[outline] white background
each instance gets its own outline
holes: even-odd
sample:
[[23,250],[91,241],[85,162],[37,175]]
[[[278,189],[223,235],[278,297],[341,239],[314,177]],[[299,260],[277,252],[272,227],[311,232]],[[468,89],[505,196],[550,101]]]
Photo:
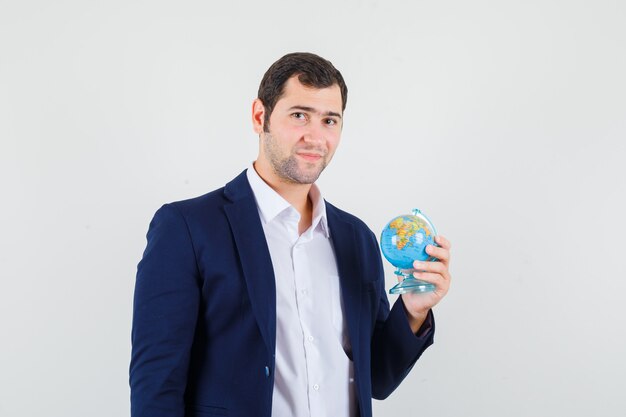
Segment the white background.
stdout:
[[[624,416],[626,407],[623,391],[626,372],[626,269],[624,265],[626,150],[626,4],[622,1],[342,1],[322,2],[14,1],[0,0],[0,416],[123,416],[129,413],[128,365],[134,273],[144,247],[148,222],[160,204],[202,194],[225,184],[256,157],[257,140],[251,128],[250,111],[262,75],[272,62],[291,51],[311,51],[328,58],[341,70],[350,88],[342,144],[320,183],[326,199],[364,219],[377,234],[391,217],[419,206],[453,243],[453,285],[447,298],[436,308],[437,340],[390,399],[374,404],[376,416]],[[388,287],[393,283],[392,267],[388,266]]]

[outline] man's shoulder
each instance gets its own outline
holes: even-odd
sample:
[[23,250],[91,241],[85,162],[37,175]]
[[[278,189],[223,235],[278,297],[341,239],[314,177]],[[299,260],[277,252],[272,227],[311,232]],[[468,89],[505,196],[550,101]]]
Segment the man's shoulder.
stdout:
[[168,203],[183,212],[202,210],[218,205],[222,205],[226,200],[224,197],[224,186],[211,191],[202,195]]
[[199,196],[171,202],[165,205],[174,207],[184,216],[200,215],[205,216],[210,213],[221,212],[224,205],[240,198],[246,195],[249,188],[245,174],[245,170],[241,174],[229,182],[224,186],[211,191]]

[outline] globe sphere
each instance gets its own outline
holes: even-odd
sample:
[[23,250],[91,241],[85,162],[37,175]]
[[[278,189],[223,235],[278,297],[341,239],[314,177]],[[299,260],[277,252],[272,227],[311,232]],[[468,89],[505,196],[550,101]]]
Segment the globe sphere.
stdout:
[[427,254],[425,250],[427,245],[436,245],[434,239],[436,235],[436,230],[430,221],[418,210],[414,210],[413,214],[401,215],[394,218],[385,226],[382,232],[380,242],[382,253],[389,262],[396,267],[402,269],[412,269],[414,260],[423,261],[430,261],[435,259]]

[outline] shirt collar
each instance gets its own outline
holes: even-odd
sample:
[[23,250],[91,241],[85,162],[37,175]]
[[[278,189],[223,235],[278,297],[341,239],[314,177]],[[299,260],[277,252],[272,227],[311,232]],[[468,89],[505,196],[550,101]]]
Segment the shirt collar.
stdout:
[[[290,208],[297,212],[290,204],[264,181],[256,171],[252,164],[247,170],[246,174],[254,195],[261,218],[264,224],[271,222],[274,218],[284,211]],[[309,194],[313,205],[312,222],[311,231],[319,226],[327,238],[330,237],[326,213],[326,205],[323,199],[320,191],[316,184],[312,184]]]

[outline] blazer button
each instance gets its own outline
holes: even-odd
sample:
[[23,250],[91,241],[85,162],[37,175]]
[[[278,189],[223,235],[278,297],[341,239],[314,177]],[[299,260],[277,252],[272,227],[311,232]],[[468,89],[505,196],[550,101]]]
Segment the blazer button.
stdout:
[[270,370],[268,366],[265,366],[264,371],[265,369],[265,376],[268,377],[270,376]]

